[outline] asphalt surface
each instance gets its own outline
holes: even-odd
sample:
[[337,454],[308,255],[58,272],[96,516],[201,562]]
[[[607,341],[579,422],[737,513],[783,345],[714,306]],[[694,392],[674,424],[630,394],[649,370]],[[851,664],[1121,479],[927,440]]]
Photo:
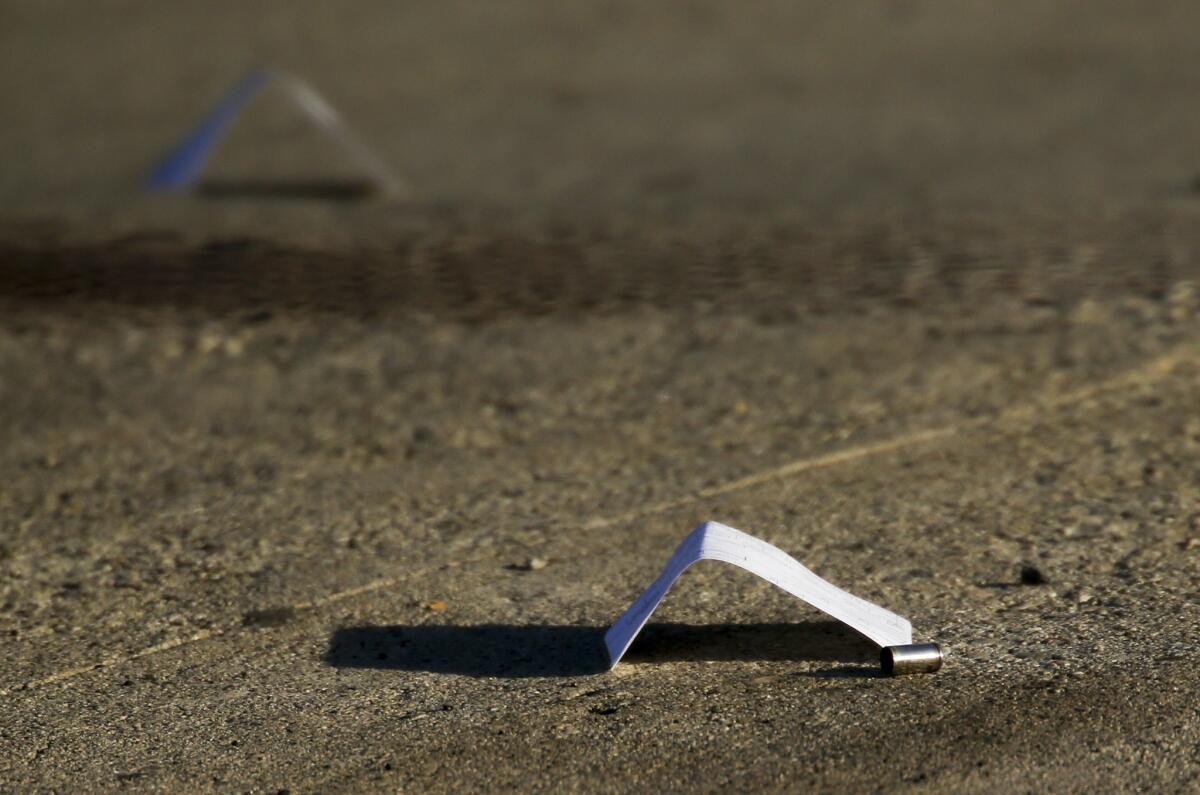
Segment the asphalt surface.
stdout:
[[[0,8],[0,94],[11,99],[0,141],[0,337],[0,789],[8,791],[685,791],[1196,791],[1200,786],[1200,235],[1197,10],[1193,4],[903,2],[828,8],[811,4],[355,4],[123,4],[119,9],[50,2]],[[712,518],[766,538],[838,585],[909,617],[918,639],[942,642],[948,658],[939,674],[885,679],[872,644],[743,571],[705,562],[682,577],[624,663],[607,672],[600,637],[698,522]],[[411,185],[408,200],[361,197],[354,169],[269,96],[240,121],[199,194],[154,197],[138,188],[147,167],[242,70],[261,62],[290,68],[318,86]]]

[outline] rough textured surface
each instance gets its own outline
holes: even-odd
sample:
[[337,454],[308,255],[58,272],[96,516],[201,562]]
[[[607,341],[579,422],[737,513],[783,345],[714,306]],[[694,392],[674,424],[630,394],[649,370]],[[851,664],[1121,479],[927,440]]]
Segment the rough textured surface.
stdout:
[[[0,11],[0,90],[15,100],[0,135],[9,158],[0,187],[0,790],[454,791],[499,790],[1185,791],[1200,788],[1200,291],[1200,206],[1190,184],[1200,163],[1195,4],[903,2],[827,7],[804,3],[334,5],[124,3],[118,11],[52,1]],[[946,644],[947,666],[935,676],[879,679],[872,646],[745,573],[704,563],[684,576],[622,666],[604,673],[600,636],[695,523],[710,517],[763,536],[833,581],[912,618],[917,636]],[[401,204],[346,199],[347,172],[278,105],[255,108],[225,147],[206,196],[139,197],[136,175],[239,70],[262,58],[294,68],[324,90],[414,185],[414,199]]]

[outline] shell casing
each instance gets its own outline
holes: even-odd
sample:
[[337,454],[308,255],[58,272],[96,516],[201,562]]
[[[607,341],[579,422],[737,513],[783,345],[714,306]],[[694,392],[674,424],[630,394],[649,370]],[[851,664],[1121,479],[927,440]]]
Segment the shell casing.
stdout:
[[882,671],[885,676],[894,676],[918,673],[931,673],[940,669],[943,662],[943,654],[940,646],[935,643],[925,643],[896,646],[889,646],[881,648],[880,661]]

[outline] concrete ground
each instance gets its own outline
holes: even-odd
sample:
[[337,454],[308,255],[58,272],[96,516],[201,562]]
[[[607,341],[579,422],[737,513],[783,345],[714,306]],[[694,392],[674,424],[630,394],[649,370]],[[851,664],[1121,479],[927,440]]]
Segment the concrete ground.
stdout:
[[[11,102],[0,140],[0,398],[0,789],[7,791],[497,791],[501,790],[1198,791],[1200,783],[1200,205],[1195,4],[886,2],[828,7],[807,3],[333,5],[293,1],[273,4],[43,3],[0,9],[0,94]],[[625,663],[606,673],[600,637],[696,523],[711,517],[768,539],[835,583],[911,618],[917,638],[945,644],[947,664],[937,675],[880,679],[874,646],[756,578],[715,562],[695,566],[675,587]],[[413,186],[405,202],[354,198],[354,173],[277,103],[257,105],[231,137],[202,195],[147,197],[136,186],[147,165],[241,70],[262,60],[292,68],[317,84]]]

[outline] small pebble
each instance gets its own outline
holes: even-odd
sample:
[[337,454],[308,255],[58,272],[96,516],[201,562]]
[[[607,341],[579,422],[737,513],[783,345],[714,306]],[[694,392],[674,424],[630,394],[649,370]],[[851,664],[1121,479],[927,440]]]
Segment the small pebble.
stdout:
[[446,605],[444,601],[432,601],[424,604],[423,606],[428,610],[432,612],[437,612],[445,609]]
[[518,571],[538,571],[544,569],[549,565],[549,561],[543,558],[533,557],[523,562],[515,564],[510,564],[507,568]]
[[1026,564],[1021,567],[1019,574],[1019,580],[1022,585],[1029,585],[1033,586],[1046,584],[1047,580],[1039,568],[1030,564]]

